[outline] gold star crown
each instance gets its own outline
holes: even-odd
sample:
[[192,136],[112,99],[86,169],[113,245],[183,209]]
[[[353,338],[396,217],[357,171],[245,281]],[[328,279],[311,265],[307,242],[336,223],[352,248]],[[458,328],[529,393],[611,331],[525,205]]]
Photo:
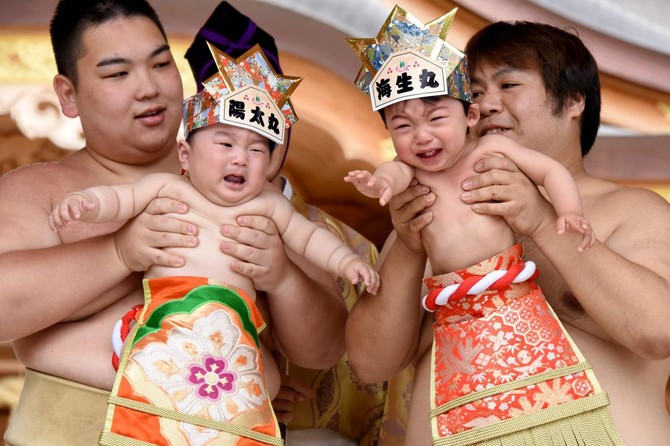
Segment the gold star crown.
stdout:
[[298,119],[288,98],[303,78],[277,75],[258,44],[235,60],[209,43],[207,43],[218,68],[218,72],[203,83],[204,89],[183,102],[183,120],[185,137],[194,130],[219,122],[252,130],[279,144],[283,144],[285,132]]
[[457,8],[430,22],[423,24],[400,7],[396,5],[375,38],[347,39],[349,44],[359,57],[363,64],[354,83],[364,92],[370,94],[374,111],[397,102],[413,98],[441,95],[445,95],[472,103],[468,66],[465,55],[446,41],[446,37],[456,14]]

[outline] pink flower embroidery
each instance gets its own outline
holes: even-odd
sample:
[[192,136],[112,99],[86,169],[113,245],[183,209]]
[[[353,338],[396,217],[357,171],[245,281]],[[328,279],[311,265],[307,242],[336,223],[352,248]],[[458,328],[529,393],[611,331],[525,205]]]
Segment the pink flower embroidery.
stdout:
[[186,381],[191,384],[197,387],[196,395],[201,398],[210,400],[212,402],[218,402],[222,397],[224,393],[234,393],[236,389],[236,382],[238,378],[235,372],[228,370],[228,365],[226,359],[222,358],[217,358],[211,355],[204,355],[202,358],[202,363],[192,363],[187,366],[188,372],[186,376]]

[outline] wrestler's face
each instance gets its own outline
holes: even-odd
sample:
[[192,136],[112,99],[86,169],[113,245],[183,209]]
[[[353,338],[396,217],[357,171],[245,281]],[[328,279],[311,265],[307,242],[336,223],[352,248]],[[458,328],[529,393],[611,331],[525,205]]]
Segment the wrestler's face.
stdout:
[[266,184],[265,176],[270,157],[269,140],[255,132],[234,126],[217,123],[197,130],[191,135],[190,143],[180,142],[179,154],[182,167],[188,172],[191,182],[198,191],[212,202],[224,206],[241,204],[257,196]]
[[57,91],[64,112],[67,116],[80,118],[89,151],[106,158],[126,164],[144,165],[174,154],[177,134],[182,114],[181,105],[183,94],[181,79],[167,42],[155,24],[147,17],[136,16],[117,18],[89,28],[82,35],[82,52],[77,62],[77,84],[60,75],[54,79],[54,86]]
[[429,101],[418,99],[413,99],[390,105],[384,111],[385,121],[399,159],[405,163],[418,169],[434,172],[440,171],[452,166],[462,156],[465,146],[467,130],[476,124],[478,117],[477,107],[471,106],[466,114],[462,103],[455,99],[444,96]]
[[579,121],[582,109],[580,103],[576,103],[556,113],[554,100],[549,96],[545,88],[541,74],[537,69],[523,69],[506,66],[496,66],[483,62],[471,73],[472,83],[472,91],[475,103],[479,105],[481,116],[476,128],[477,134],[500,133],[526,146],[542,152],[560,161],[565,162],[565,148],[574,146],[579,148]]

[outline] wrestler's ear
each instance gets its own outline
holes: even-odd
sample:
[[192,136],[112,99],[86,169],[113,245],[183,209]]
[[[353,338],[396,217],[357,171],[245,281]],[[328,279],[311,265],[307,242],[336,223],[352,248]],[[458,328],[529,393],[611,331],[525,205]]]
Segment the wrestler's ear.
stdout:
[[479,120],[480,116],[480,112],[478,104],[472,104],[468,105],[468,110],[466,115],[467,117],[467,126],[470,127],[474,127],[477,123]]
[[190,159],[192,148],[190,144],[184,139],[180,139],[178,142],[178,157],[182,167],[182,172],[188,172],[190,164]]
[[585,99],[583,95],[575,95],[566,99],[565,111],[569,117],[574,118],[572,119],[580,120],[585,108]]
[[76,100],[76,91],[72,82],[66,77],[64,75],[58,74],[53,78],[53,87],[59,101],[63,114],[70,118],[75,118],[79,116]]

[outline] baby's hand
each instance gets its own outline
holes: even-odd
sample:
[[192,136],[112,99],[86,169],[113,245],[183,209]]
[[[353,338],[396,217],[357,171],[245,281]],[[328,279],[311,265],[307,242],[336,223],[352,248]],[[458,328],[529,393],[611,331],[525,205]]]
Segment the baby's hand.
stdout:
[[368,292],[372,294],[376,294],[379,288],[379,284],[380,280],[379,275],[372,265],[360,259],[356,259],[350,262],[344,267],[345,276],[352,284],[356,285],[362,280],[365,285]]
[[85,195],[81,193],[73,193],[66,196],[53,210],[49,218],[49,226],[53,231],[57,231],[73,221],[81,220],[88,213],[96,208],[96,203],[91,200]]
[[557,221],[557,234],[561,235],[567,232],[571,232],[583,234],[582,241],[577,251],[581,252],[594,246],[596,239],[595,235],[589,221],[585,217],[574,214],[559,217]]
[[369,171],[361,170],[350,171],[343,181],[352,183],[357,189],[361,193],[366,196],[373,198],[379,198],[380,205],[383,206],[388,203],[392,196],[391,188],[389,182],[385,179],[373,176]]

